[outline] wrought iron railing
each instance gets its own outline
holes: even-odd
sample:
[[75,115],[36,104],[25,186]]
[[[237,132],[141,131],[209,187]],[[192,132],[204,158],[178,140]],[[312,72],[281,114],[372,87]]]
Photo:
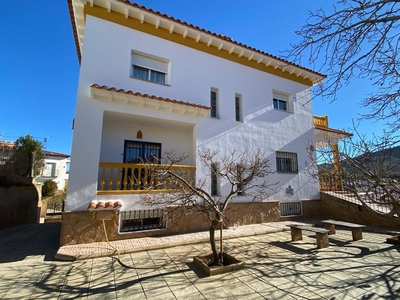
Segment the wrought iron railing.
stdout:
[[380,213],[388,213],[393,209],[395,204],[400,206],[400,192],[398,188],[391,188],[389,184],[384,188],[380,186],[375,186],[369,183],[364,178],[357,178],[345,179],[337,175],[329,174],[319,174],[320,190],[335,197],[360,205],[365,204],[370,208]]

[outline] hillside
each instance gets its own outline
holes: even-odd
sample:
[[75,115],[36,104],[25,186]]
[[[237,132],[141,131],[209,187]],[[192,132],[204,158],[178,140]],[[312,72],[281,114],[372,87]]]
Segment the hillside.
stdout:
[[[379,151],[374,153],[374,158],[377,159],[372,159],[372,161],[370,157],[365,157],[359,156],[354,159],[361,161],[366,165],[368,169],[376,168],[376,170],[381,168],[379,165],[384,157],[385,170],[389,171],[391,177],[400,179],[400,145],[391,149]],[[318,165],[320,173],[321,172],[333,171],[333,164],[324,163]],[[341,162],[341,168],[353,169],[345,160]],[[357,170],[353,170],[354,173]]]

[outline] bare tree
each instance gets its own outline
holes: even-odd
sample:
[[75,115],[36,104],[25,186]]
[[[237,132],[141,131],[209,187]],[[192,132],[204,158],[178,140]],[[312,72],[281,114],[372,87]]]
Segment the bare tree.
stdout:
[[[342,197],[348,196],[361,202],[365,208],[384,214],[390,217],[400,216],[400,145],[398,138],[389,133],[385,133],[381,136],[374,135],[369,140],[366,135],[361,135],[355,127],[354,132],[354,136],[343,141],[339,149],[338,158],[340,162],[339,168],[335,168],[332,163],[333,154],[331,144],[318,150],[317,160],[313,160],[313,166],[310,166],[311,174],[319,179],[323,187],[329,190],[334,190],[339,191]],[[312,151],[309,151],[311,160],[313,156]],[[318,174],[314,173],[317,166]]]
[[[163,188],[166,183],[172,191],[168,193],[147,195],[142,195],[142,199],[147,205],[177,207],[184,210],[197,211],[207,216],[210,221],[210,242],[213,258],[212,265],[220,265],[222,261],[222,229],[227,208],[230,203],[239,197],[245,197],[247,201],[262,201],[276,192],[276,184],[268,183],[267,176],[272,173],[270,169],[270,162],[259,149],[252,154],[246,153],[239,153],[233,150],[222,156],[216,151],[208,150],[198,153],[198,158],[209,172],[210,176],[218,180],[227,192],[217,196],[208,184],[208,178],[201,178],[196,182],[185,176],[184,172],[177,171],[171,167],[183,162],[188,156],[175,156],[174,151],[165,152],[166,163],[155,165],[149,165],[148,176],[156,179],[146,191]],[[221,236],[219,254],[216,247],[215,238],[215,229],[219,227]]]
[[328,80],[315,91],[316,95],[325,95],[334,102],[337,98],[337,91],[348,84],[354,78],[370,79],[371,83],[370,93],[365,95],[361,105],[369,109],[369,113],[359,116],[366,119],[385,120],[392,126],[394,131],[400,128],[400,92],[399,81],[400,63],[399,50],[400,42],[399,38],[400,0],[340,0],[330,9],[320,9],[315,12],[310,12],[306,23],[296,34],[302,37],[298,44],[291,45],[291,49],[287,51],[286,58],[298,63],[305,63],[301,61],[305,55],[308,59],[308,63],[321,72],[328,74]]

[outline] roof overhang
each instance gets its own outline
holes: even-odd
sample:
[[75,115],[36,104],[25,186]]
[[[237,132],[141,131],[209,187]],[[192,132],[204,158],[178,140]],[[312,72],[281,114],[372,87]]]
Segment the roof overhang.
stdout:
[[142,94],[138,92],[134,92],[130,90],[118,89],[114,87],[100,86],[97,84],[92,84],[90,88],[90,94],[91,98],[103,101],[114,102],[127,105],[131,105],[172,112],[182,114],[186,114],[195,116],[206,117],[209,113],[211,107],[196,104],[173,99],[155,96],[155,95]]
[[235,41],[229,37],[211,32],[188,23],[126,0],[68,0],[71,18],[78,55],[79,61],[81,60],[82,47],[84,42],[85,21],[87,14],[134,29],[214,55],[269,73],[310,86],[321,83],[327,76],[279,58],[275,56]]
[[345,131],[340,130],[322,126],[318,126],[316,125],[314,126],[315,130],[315,136],[317,137],[316,146],[318,148],[319,148],[335,144],[341,139],[344,139],[349,138],[353,136],[353,134]]

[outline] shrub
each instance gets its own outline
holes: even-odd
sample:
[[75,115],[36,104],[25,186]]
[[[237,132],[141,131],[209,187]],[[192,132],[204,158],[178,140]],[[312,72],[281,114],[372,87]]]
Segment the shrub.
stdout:
[[42,197],[47,197],[54,196],[57,190],[58,190],[57,183],[51,180],[48,180],[44,182],[42,189]]

